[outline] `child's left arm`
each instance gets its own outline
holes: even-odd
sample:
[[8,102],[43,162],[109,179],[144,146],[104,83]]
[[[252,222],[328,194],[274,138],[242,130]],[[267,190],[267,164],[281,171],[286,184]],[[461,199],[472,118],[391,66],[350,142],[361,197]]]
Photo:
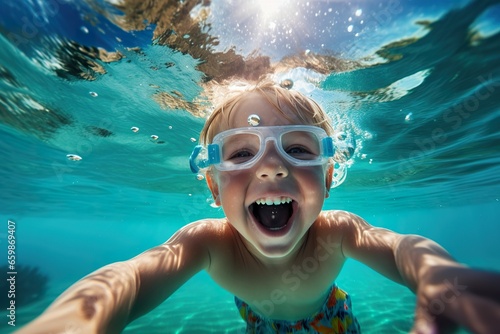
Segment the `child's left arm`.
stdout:
[[340,213],[339,221],[346,222],[342,242],[342,250],[347,257],[351,257],[360,261],[393,280],[409,287],[417,295],[417,307],[412,333],[440,333],[448,329],[453,328],[455,324],[462,326],[475,333],[497,333],[500,325],[500,273],[471,269],[455,261],[446,250],[436,243],[423,237],[415,235],[402,235],[386,229],[373,227],[360,218],[352,214]]

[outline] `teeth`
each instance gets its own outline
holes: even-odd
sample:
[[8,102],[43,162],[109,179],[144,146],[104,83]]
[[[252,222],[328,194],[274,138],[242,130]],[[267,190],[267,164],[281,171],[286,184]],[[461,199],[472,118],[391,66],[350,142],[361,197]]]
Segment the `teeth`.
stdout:
[[260,205],[278,205],[292,202],[292,199],[288,197],[268,197],[266,198],[262,198],[257,200],[256,203]]

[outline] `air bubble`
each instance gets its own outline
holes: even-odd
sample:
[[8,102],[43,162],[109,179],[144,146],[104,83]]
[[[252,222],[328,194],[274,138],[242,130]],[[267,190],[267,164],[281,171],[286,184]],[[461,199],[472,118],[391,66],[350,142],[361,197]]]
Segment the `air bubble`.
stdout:
[[247,120],[249,125],[254,126],[258,126],[260,123],[260,118],[259,116],[255,114],[250,114],[252,115],[249,115]]
[[72,154],[67,154],[66,156],[68,160],[74,161],[78,161],[82,160],[82,157],[78,156],[80,155]]
[[97,97],[99,95],[95,92],[91,91],[90,93],[89,91],[89,95],[93,97]]
[[202,179],[203,181],[204,177],[202,174],[197,174],[196,177],[196,179],[201,181]]
[[369,140],[373,139],[373,134],[369,133],[371,132],[365,131],[363,134],[363,138],[367,140]]
[[154,141],[156,141],[159,137],[156,135],[151,135],[150,138]]
[[291,79],[286,79],[282,81],[281,80],[280,85],[281,87],[289,90],[290,89],[293,87],[294,83]]
[[347,136],[344,132],[340,132],[336,134],[337,139],[340,140],[344,140],[348,137]]
[[192,138],[191,136],[190,141],[194,143],[195,141],[196,143],[196,140],[193,136]]
[[411,123],[412,122],[414,118],[413,117],[413,113],[411,112],[407,114],[405,118],[405,122],[407,123]]
[[139,128],[134,126],[135,127],[131,127],[131,131],[136,132],[140,131],[139,130]]

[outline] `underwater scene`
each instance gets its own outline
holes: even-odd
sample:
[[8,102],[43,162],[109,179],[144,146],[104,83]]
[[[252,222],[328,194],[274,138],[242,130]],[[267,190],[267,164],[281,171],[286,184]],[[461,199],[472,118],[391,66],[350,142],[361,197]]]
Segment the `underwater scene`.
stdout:
[[[107,264],[128,259],[166,241],[177,229],[201,218],[224,218],[223,209],[215,207],[203,176],[190,171],[189,158],[212,107],[235,82],[256,82],[265,77],[317,100],[331,118],[339,139],[348,148],[350,158],[336,165],[335,185],[324,205],[324,210],[345,209],[363,217],[372,225],[431,238],[445,247],[460,262],[479,269],[500,270],[500,0],[396,0],[380,1],[350,0],[148,0],[0,0],[0,224],[2,318],[0,333],[10,333],[37,317],[55,298],[78,279]],[[245,325],[231,296],[202,271],[191,279],[156,309],[126,326],[125,333],[244,333]],[[412,292],[356,262],[348,261],[336,283],[351,295],[353,308],[364,333],[407,333],[413,325],[415,298]],[[15,278],[15,317],[10,309],[13,274]],[[69,325],[66,333],[82,333]]]

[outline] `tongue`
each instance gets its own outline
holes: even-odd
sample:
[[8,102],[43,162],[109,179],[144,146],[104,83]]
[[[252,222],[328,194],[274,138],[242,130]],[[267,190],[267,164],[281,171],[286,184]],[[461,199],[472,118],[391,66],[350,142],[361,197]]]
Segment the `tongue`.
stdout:
[[287,224],[288,220],[292,213],[292,203],[285,203],[287,204],[273,205],[265,205],[253,204],[253,213],[255,217],[264,227],[275,230],[280,229]]

